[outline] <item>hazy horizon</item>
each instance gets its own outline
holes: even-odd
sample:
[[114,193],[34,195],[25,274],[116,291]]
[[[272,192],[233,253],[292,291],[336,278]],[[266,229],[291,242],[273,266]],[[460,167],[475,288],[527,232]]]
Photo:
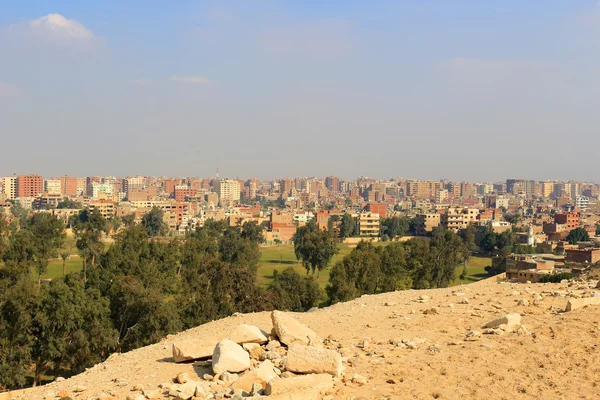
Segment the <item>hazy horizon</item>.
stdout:
[[38,0],[5,5],[0,19],[0,176],[35,173],[47,176],[214,176],[218,167],[221,177],[261,178],[335,175],[345,179],[367,176],[382,179],[398,176],[459,181],[501,181],[511,177],[539,180],[595,181],[596,156],[600,140],[595,128],[600,125],[600,55],[596,49],[600,34],[600,1],[549,0],[544,2],[406,1],[292,1],[214,2],[104,1],[87,2]]

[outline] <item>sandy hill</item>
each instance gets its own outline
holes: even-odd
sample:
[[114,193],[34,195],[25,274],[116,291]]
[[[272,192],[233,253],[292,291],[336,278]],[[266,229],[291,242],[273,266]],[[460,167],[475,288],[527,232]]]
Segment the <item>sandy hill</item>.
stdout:
[[[322,338],[328,338],[343,349],[345,376],[351,377],[358,374],[366,378],[366,382],[353,382],[349,379],[337,379],[327,398],[342,399],[600,399],[600,306],[591,305],[564,312],[569,299],[592,296],[600,291],[595,288],[596,282],[572,282],[560,284],[512,284],[486,280],[474,284],[444,289],[417,291],[412,290],[368,296],[312,312],[291,315],[311,328]],[[18,398],[37,399],[56,399],[59,393],[74,399],[95,399],[103,393],[109,393],[121,399],[138,399],[142,392],[133,391],[133,387],[156,388],[184,372],[198,380],[210,372],[210,366],[199,363],[177,364],[172,361],[172,343],[187,339],[224,338],[238,324],[253,324],[270,333],[273,328],[269,312],[231,316],[163,339],[160,343],[123,354],[117,354],[82,374],[63,381],[28,390]],[[483,329],[484,324],[508,313],[521,314],[521,325],[508,332]],[[75,392],[78,387],[84,391]]]

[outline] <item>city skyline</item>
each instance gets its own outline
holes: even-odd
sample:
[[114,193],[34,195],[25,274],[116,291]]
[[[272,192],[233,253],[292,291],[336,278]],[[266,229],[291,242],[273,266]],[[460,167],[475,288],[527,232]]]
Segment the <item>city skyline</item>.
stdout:
[[396,2],[386,1],[366,4],[359,1],[219,3],[178,2],[162,8],[159,2],[26,2],[5,7],[0,18],[0,128],[2,138],[1,174],[42,172],[46,175],[123,175],[212,176],[218,167],[222,176],[234,177],[238,171],[265,179],[287,176],[318,176],[324,171],[345,178],[362,175],[386,178],[398,173],[420,179],[442,179],[469,181],[498,181],[510,175],[539,180],[595,180],[595,151],[600,144],[595,128],[600,122],[597,93],[600,88],[596,44],[600,34],[600,6],[597,1],[572,2],[557,0],[528,4],[513,0],[496,4],[467,1]]

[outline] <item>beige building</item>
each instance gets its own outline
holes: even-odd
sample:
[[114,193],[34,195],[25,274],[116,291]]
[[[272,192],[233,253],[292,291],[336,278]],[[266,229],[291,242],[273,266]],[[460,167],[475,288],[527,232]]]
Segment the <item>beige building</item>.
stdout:
[[2,178],[3,180],[3,184],[5,196],[7,200],[15,200],[16,198],[16,177],[14,176],[12,177],[6,177]]
[[240,201],[241,190],[239,182],[236,180],[223,179],[215,182],[215,189],[219,196],[219,201],[221,206],[230,206]]
[[441,224],[451,231],[457,232],[461,229],[465,228],[471,224],[477,223],[478,218],[479,214],[479,210],[470,208],[449,208],[447,212],[441,216]]
[[379,214],[373,213],[362,213],[358,215],[359,235],[362,236],[379,236],[380,232],[380,218]]
[[443,203],[448,200],[449,194],[448,190],[446,189],[439,189],[441,190],[437,190],[435,198],[435,203],[439,204],[442,203]]
[[438,213],[421,213],[423,214],[418,214],[418,216],[422,216],[424,220],[425,229],[428,233],[432,231],[440,225],[441,221],[441,215]]
[[59,179],[49,179],[45,181],[45,193],[46,193],[50,195],[62,194],[62,187],[61,180]]

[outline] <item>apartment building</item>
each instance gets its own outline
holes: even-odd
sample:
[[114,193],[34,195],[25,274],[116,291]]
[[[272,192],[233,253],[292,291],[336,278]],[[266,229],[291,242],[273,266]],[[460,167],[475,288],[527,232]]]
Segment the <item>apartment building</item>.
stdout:
[[380,216],[375,213],[367,212],[365,213],[360,213],[358,216],[359,236],[379,236],[380,232]]
[[16,185],[17,178],[14,176],[12,177],[6,177],[2,178],[5,196],[7,200],[15,200],[17,196]]
[[567,230],[572,230],[579,227],[580,223],[580,219],[579,215],[571,213],[570,214],[564,213],[556,213],[554,216],[554,222],[557,224],[561,224],[565,225]]
[[45,188],[44,192],[50,195],[61,195],[62,193],[62,183],[60,179],[47,179],[44,184]]
[[230,206],[240,201],[241,189],[239,182],[236,180],[223,179],[215,182],[215,190],[219,195],[219,201],[222,206]]
[[109,197],[113,195],[113,191],[114,187],[112,184],[102,183],[95,183],[95,182],[91,184],[91,195],[93,199],[97,199],[99,198],[101,194],[103,194],[107,197]]
[[21,175],[16,177],[16,196],[21,198],[30,197],[34,198],[40,196],[44,191],[44,181],[42,177],[37,175]]
[[478,220],[479,213],[479,209],[465,208],[449,208],[446,213],[441,216],[441,225],[452,231],[457,232],[462,229],[463,229],[472,224],[476,224]]

